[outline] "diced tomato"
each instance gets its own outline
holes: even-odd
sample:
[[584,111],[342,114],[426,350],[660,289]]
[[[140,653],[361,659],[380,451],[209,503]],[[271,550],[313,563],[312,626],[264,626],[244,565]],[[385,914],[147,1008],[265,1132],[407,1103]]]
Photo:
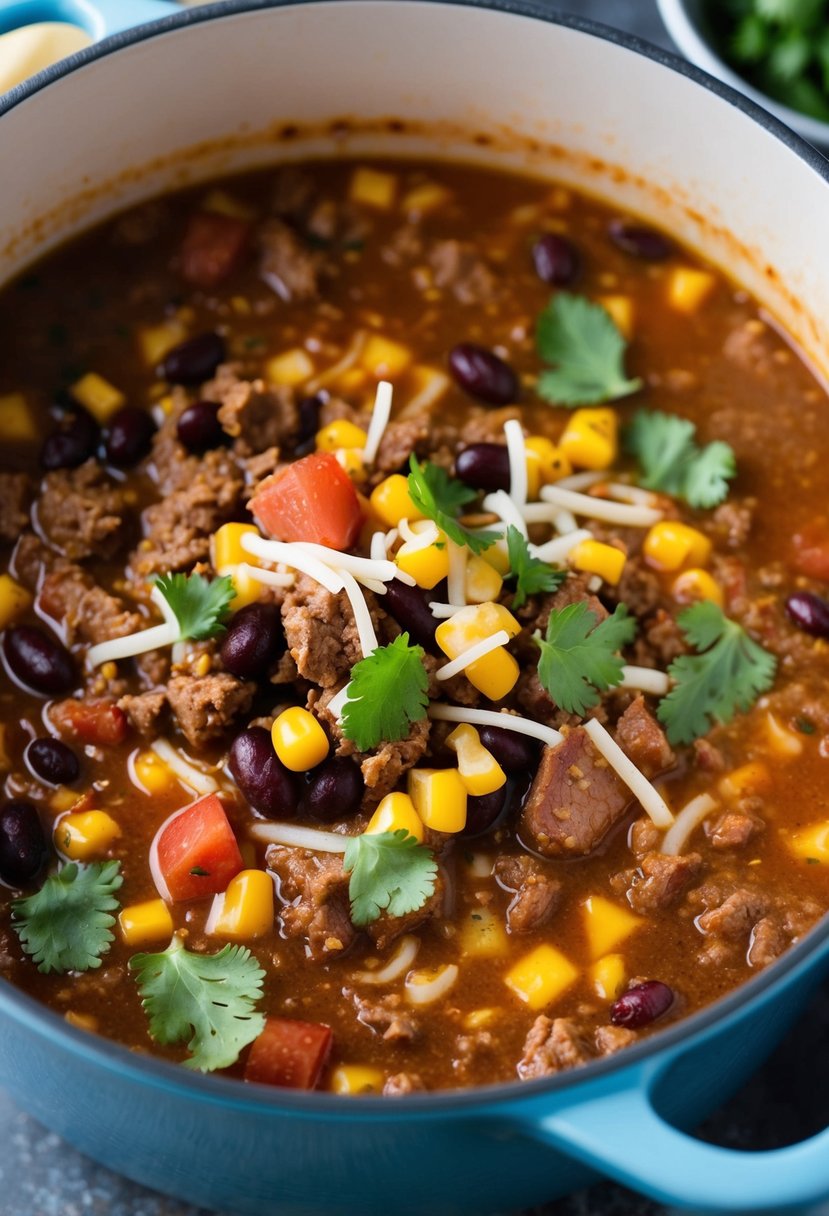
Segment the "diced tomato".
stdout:
[[251,509],[266,530],[276,539],[289,542],[302,541],[320,544],[342,551],[350,548],[358,536],[362,519],[362,512],[354,485],[331,452],[315,452],[287,466],[266,482],[252,500]]
[[318,1085],[332,1048],[333,1034],[330,1027],[321,1024],[280,1018],[268,1018],[263,1031],[252,1045],[244,1074],[247,1081],[283,1087],[310,1090]]
[[793,555],[792,566],[798,573],[824,581],[829,582],[829,520],[823,517],[806,525],[792,537]]
[[205,289],[214,288],[226,279],[236,266],[247,246],[250,234],[250,224],[239,218],[217,213],[199,211],[190,216],[181,250],[182,275],[190,284]]
[[126,715],[113,701],[104,700],[95,702],[86,702],[70,699],[56,705],[52,708],[51,715],[52,722],[62,734],[67,734],[82,742],[104,747],[119,744],[125,739],[128,727]]
[[234,833],[218,795],[209,794],[169,820],[161,830],[154,843],[159,871],[174,902],[196,900],[225,891],[232,878],[245,867]]

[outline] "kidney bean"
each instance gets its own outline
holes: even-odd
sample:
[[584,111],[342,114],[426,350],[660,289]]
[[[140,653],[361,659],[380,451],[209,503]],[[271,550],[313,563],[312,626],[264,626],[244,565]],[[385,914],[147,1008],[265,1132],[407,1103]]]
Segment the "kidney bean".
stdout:
[[230,772],[241,792],[253,809],[263,816],[278,819],[293,817],[299,805],[300,791],[298,778],[282,765],[274,750],[269,732],[261,727],[250,727],[237,736],[231,745],[229,761]]
[[527,773],[534,774],[538,764],[538,744],[527,736],[508,729],[491,726],[480,726],[478,730],[481,743],[489,750],[500,765],[507,773]]
[[198,385],[211,377],[225,358],[226,350],[224,339],[216,332],[206,332],[185,341],[168,352],[161,364],[161,373],[166,380],[174,384],[189,385]]
[[328,397],[328,393],[323,392],[312,396],[307,396],[302,398],[297,405],[299,425],[295,443],[295,455],[299,457],[309,454],[315,449],[315,437],[320,428],[320,410]]
[[532,249],[532,257],[537,275],[544,282],[552,285],[563,286],[570,284],[577,278],[581,267],[580,254],[574,245],[564,237],[555,233],[546,233],[537,240]]
[[785,604],[786,612],[794,623],[802,630],[816,637],[829,638],[829,602],[814,593],[806,592],[796,592],[789,596]]
[[22,800],[8,802],[0,814],[0,878],[11,886],[19,887],[35,877],[46,861],[48,848],[45,832],[36,809],[30,802]]
[[135,464],[149,453],[156,427],[147,410],[136,407],[125,406],[112,417],[104,439],[106,456],[110,463],[120,468],[130,467]]
[[388,612],[409,635],[412,642],[422,646],[431,652],[438,653],[435,637],[436,628],[439,623],[429,608],[429,602],[438,598],[438,589],[427,592],[417,587],[409,586],[398,579],[394,579],[386,584],[387,591],[383,599],[383,606]]
[[242,679],[266,679],[269,670],[284,648],[284,636],[279,608],[273,603],[253,603],[244,607],[233,617],[221,646],[221,660],[226,669]]
[[464,391],[476,399],[492,405],[507,405],[517,400],[519,395],[519,384],[516,374],[508,364],[491,350],[472,343],[462,343],[452,349],[449,356],[449,367],[455,380]]
[[510,492],[510,468],[508,450],[506,445],[486,442],[470,444],[458,454],[455,461],[455,476],[471,488],[487,491],[504,490]]
[[332,757],[310,773],[303,800],[304,807],[317,818],[326,822],[349,817],[358,809],[363,795],[364,785],[359,769],[350,758]]
[[659,980],[650,980],[626,990],[612,1005],[610,1019],[613,1025],[622,1026],[635,1029],[648,1025],[666,1013],[674,1003],[674,993],[669,986]]
[[100,432],[97,422],[83,407],[73,405],[64,417],[58,429],[48,436],[41,447],[40,458],[41,467],[48,471],[77,468],[96,453]]
[[222,445],[228,439],[218,419],[219,403],[207,401],[199,401],[188,406],[179,417],[177,425],[177,435],[179,440],[191,453],[199,454]]
[[663,234],[647,226],[636,223],[626,219],[615,219],[609,224],[608,233],[615,245],[629,255],[646,261],[657,261],[667,259],[673,252],[673,245]]
[[17,626],[6,630],[3,639],[3,650],[9,669],[22,684],[38,692],[46,694],[59,694],[70,690],[76,681],[74,663],[67,649],[40,629],[33,626]]
[[507,784],[490,794],[479,796],[468,796],[467,801],[467,818],[465,827],[458,835],[464,838],[473,838],[490,831],[505,812],[510,791]]
[[41,737],[31,741],[26,748],[24,759],[35,776],[52,785],[70,784],[78,779],[80,772],[80,765],[76,754],[65,742],[49,737]]

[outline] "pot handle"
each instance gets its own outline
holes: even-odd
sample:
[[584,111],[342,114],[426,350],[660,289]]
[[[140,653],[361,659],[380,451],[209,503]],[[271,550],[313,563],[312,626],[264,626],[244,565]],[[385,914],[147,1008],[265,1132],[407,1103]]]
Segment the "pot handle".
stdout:
[[562,1151],[599,1172],[662,1203],[712,1213],[775,1212],[814,1205],[829,1198],[829,1129],[797,1144],[772,1151],[758,1152],[731,1150],[707,1144],[673,1127],[655,1110],[652,1095],[657,1073],[646,1079],[638,1072],[639,1086],[590,1099],[524,1126],[527,1134]]
[[181,11],[178,5],[164,0],[0,0],[0,34],[35,23],[46,22],[64,22],[85,29],[95,41],[129,28],[165,17]]

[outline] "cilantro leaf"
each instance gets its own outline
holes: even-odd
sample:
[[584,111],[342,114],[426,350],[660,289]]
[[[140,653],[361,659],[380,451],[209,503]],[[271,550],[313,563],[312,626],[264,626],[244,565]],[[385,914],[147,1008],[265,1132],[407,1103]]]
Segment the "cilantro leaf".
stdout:
[[185,1041],[191,1054],[184,1065],[204,1072],[227,1067],[236,1061],[241,1050],[261,1033],[265,1024],[264,1014],[255,1011],[255,1004],[261,998],[264,973],[255,957],[246,947],[227,945],[216,954],[202,954],[188,951],[178,936],[174,936],[166,951],[153,954],[142,953],[131,957],[129,965],[135,972],[143,1006],[149,1017],[151,1034],[159,1043],[170,1044]]
[[120,861],[114,860],[81,866],[75,863],[67,863],[55,874],[47,877],[40,890],[31,896],[14,901],[12,905],[12,923],[24,951],[31,956],[44,974],[95,969],[101,965],[101,956],[108,952],[113,936],[111,929],[116,920],[111,914],[120,905],[114,894],[121,886]]
[[424,650],[418,645],[409,645],[409,634],[403,633],[388,645],[379,647],[352,668],[347,699],[343,708],[341,722],[343,736],[354,741],[361,752],[377,746],[382,741],[395,742],[408,736],[412,724],[424,718],[428,705],[428,675],[423,664]]
[[428,461],[420,465],[412,453],[410,457],[410,472],[408,478],[408,492],[416,507],[426,516],[431,519],[458,545],[466,545],[476,556],[499,540],[499,534],[492,531],[473,532],[459,523],[456,516],[462,507],[476,498],[475,492],[460,481],[450,477],[443,468]]
[[383,910],[388,910],[389,916],[398,917],[420,909],[434,893],[437,867],[432,850],[420,844],[402,828],[393,832],[367,833],[350,838],[344,855],[344,870],[350,872],[349,889],[352,922],[357,926],[364,926],[377,920]]
[[541,653],[538,665],[538,679],[556,704],[567,712],[581,715],[598,702],[600,692],[618,684],[622,678],[623,659],[617,653],[622,646],[632,642],[637,626],[624,604],[619,604],[612,615],[597,625],[598,616],[581,601],[551,613],[545,639],[535,634]]
[[539,377],[537,386],[540,397],[554,404],[570,407],[595,404],[624,397],[642,388],[642,379],[629,379],[624,372],[624,356],[627,345],[626,341],[606,309],[582,296],[558,291],[537,319],[536,344],[540,358],[556,367],[543,371]]
[[714,724],[728,722],[738,710],[746,711],[758,696],[770,688],[776,669],[776,658],[748,636],[739,624],[725,617],[720,608],[711,602],[704,601],[692,605],[676,618],[689,643],[700,653],[680,656],[671,663],[668,672],[675,685],[660,703],[657,712],[671,744],[686,744],[707,733]]
[[710,508],[723,501],[728,492],[728,481],[736,475],[735,457],[732,448],[724,441],[714,441],[702,447],[695,442],[696,427],[690,421],[658,411],[639,410],[626,430],[626,447],[637,459],[642,469],[641,485],[648,489],[659,490],[684,500],[694,508]]
[[179,640],[205,640],[224,631],[224,619],[227,615],[230,604],[236,594],[232,577],[222,576],[211,581],[196,573],[188,575],[177,573],[157,577],[155,585],[177,618],[180,632]]
[[510,569],[509,578],[516,578],[516,588],[513,600],[513,607],[517,608],[523,605],[529,596],[542,592],[550,592],[556,590],[566,578],[566,571],[555,567],[544,561],[531,555],[527,541],[518,529],[513,525],[509,525],[507,532],[507,540]]

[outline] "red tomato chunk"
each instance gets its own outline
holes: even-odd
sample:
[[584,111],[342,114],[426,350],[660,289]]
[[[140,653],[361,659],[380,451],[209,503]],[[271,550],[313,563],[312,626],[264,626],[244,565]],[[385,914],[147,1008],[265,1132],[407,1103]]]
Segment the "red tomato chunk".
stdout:
[[217,795],[211,793],[172,818],[162,832],[157,843],[158,866],[174,902],[195,900],[223,892],[233,877],[245,867],[237,842],[221,801]]
[[362,511],[352,482],[331,452],[315,452],[284,468],[264,485],[254,497],[250,508],[263,526],[275,539],[289,542],[302,541],[324,545],[337,550],[347,550],[355,543],[362,523]]
[[321,1024],[278,1018],[267,1018],[264,1030],[252,1045],[244,1074],[247,1081],[283,1087],[308,1090],[316,1088],[329,1057],[333,1043],[333,1034],[329,1027]]
[[103,747],[117,745],[124,741],[127,734],[128,724],[125,713],[112,701],[86,702],[75,700],[68,700],[54,706],[51,712],[51,718],[53,723],[61,733],[70,735],[81,742]]
[[181,249],[181,272],[187,282],[204,289],[214,288],[226,279],[235,268],[244,252],[249,240],[250,226],[246,221],[222,214],[209,212],[196,212],[190,218]]

